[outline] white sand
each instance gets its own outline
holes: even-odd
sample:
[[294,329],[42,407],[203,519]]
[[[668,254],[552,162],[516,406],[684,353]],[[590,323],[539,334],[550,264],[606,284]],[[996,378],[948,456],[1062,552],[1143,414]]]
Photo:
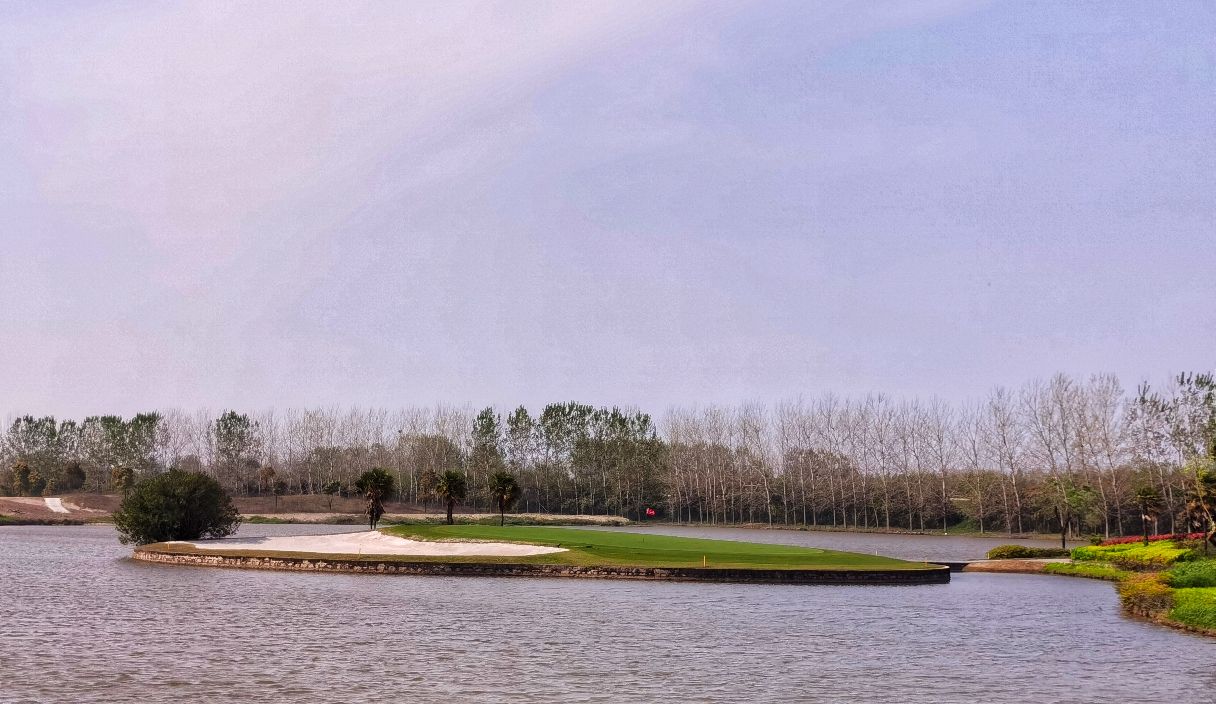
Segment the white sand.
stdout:
[[45,498],[45,506],[55,513],[67,513],[71,512],[63,505],[61,498]]
[[371,531],[323,535],[279,536],[256,538],[232,538],[198,541],[174,541],[209,550],[255,550],[339,554],[381,555],[456,556],[526,556],[562,552],[567,549],[520,544],[485,542],[447,542],[415,541]]

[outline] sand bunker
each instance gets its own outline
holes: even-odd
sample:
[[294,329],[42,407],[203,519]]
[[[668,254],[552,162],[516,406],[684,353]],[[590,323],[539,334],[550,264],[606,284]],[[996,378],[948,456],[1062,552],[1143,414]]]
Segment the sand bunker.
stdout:
[[415,541],[371,531],[323,535],[280,536],[256,538],[233,538],[197,541],[174,541],[207,550],[248,550],[363,555],[469,556],[525,556],[564,552],[564,548],[493,542],[447,542]]
[[44,500],[47,508],[56,513],[69,513],[69,510],[64,505],[61,498],[45,498]]

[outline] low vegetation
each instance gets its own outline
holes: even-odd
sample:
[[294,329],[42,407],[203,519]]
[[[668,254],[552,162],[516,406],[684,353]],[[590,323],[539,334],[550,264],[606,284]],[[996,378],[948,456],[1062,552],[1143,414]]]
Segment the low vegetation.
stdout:
[[988,559],[1016,559],[1069,557],[1069,551],[1061,548],[1042,548],[1019,545],[1002,545],[990,550],[987,554]]
[[1167,624],[1216,635],[1216,559],[1203,555],[1202,541],[1170,539],[1158,541],[1127,543],[1076,548],[1072,554],[1074,562],[1069,564],[1048,565],[1048,573],[1090,577],[1117,581],[1121,605],[1126,612]]
[[1128,570],[1162,570],[1179,561],[1185,561],[1194,558],[1194,550],[1174,540],[1151,542],[1147,546],[1141,542],[1101,546],[1086,546],[1073,549],[1071,553],[1072,559],[1078,561],[1089,561],[1108,562]]
[[1199,588],[1211,588],[1216,587],[1216,560],[1202,560],[1198,561],[1181,563],[1174,566],[1166,573],[1166,583],[1176,589]]
[[1186,541],[1200,540],[1204,538],[1205,534],[1201,532],[1185,533],[1174,534],[1170,533],[1151,535],[1146,538],[1139,536],[1124,536],[1115,538],[1105,539],[1098,543],[1099,546],[1106,546],[1140,543],[1141,544],[1167,540]]
[[73,519],[49,518],[33,518],[12,516],[0,514],[0,526],[9,525],[13,526],[22,525],[83,525],[85,521]]
[[1119,582],[1135,574],[1106,563],[1066,562],[1049,564],[1044,566],[1044,572],[1050,574],[1090,578],[1115,582]]
[[1174,590],[1164,584],[1158,574],[1135,574],[1119,583],[1118,591],[1123,609],[1130,613],[1149,618],[1159,618],[1170,611],[1174,605]]
[[1169,620],[1181,623],[1216,634],[1216,588],[1191,588],[1174,590],[1173,606],[1168,615]]

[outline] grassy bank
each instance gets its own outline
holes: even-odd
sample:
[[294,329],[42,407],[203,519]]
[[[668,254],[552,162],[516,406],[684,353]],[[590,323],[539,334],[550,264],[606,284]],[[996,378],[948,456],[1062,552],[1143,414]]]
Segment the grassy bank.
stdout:
[[1134,574],[1112,565],[1101,563],[1070,562],[1072,563],[1054,563],[1046,565],[1043,570],[1044,573],[1068,576],[1081,577],[1115,582],[1119,582]]
[[1105,579],[1117,582],[1122,606],[1125,611],[1163,624],[1216,636],[1216,556],[1204,556],[1201,545],[1173,540],[1159,540],[1146,545],[1139,543],[1083,547],[1072,551],[1073,564],[1051,565],[1045,572]]
[[85,521],[73,519],[47,518],[38,518],[18,517],[0,514],[0,526],[51,526],[74,525],[85,525]]
[[865,570],[870,569],[925,569],[926,565],[886,557],[802,547],[621,532],[533,526],[439,525],[411,525],[384,528],[383,532],[405,538],[420,540],[472,540],[521,543],[566,548],[565,552],[513,559],[523,561],[584,566],[599,565],[653,567],[703,567],[769,569]]

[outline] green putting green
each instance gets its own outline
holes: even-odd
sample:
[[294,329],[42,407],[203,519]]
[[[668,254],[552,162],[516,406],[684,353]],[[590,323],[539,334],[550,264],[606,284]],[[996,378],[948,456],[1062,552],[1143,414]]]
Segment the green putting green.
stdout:
[[702,539],[611,530],[593,530],[539,526],[430,525],[403,525],[380,529],[383,533],[404,538],[429,541],[466,540],[520,543],[565,548],[566,552],[524,557],[500,558],[461,558],[465,561],[506,562],[587,566],[687,567],[819,570],[912,570],[938,567],[885,557],[804,547],[735,541]]

